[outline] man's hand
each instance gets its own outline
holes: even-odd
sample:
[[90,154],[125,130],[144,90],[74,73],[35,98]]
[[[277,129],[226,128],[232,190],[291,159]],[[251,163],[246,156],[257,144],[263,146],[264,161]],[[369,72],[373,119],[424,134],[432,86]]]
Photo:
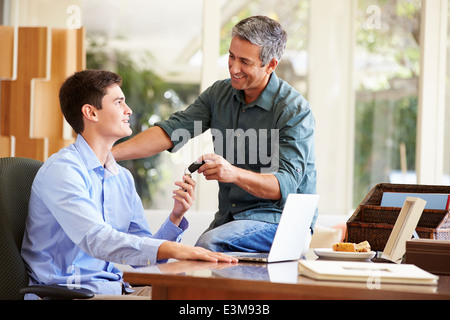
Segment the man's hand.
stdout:
[[203,173],[206,180],[216,180],[225,183],[233,183],[236,179],[237,172],[238,168],[232,165],[226,160],[221,156],[214,154],[206,154],[202,156],[200,161],[203,160],[207,162],[198,169],[198,174]]
[[184,181],[178,181],[174,184],[180,188],[173,191],[174,206],[172,211],[170,215],[170,219],[174,224],[178,226],[182,220],[183,217],[187,210],[193,205],[195,198],[195,190],[196,182],[192,178],[187,175],[183,176]]
[[225,183],[232,183],[249,193],[260,198],[274,200],[279,200],[281,197],[281,192],[278,180],[273,174],[266,174],[254,172],[240,168],[229,163],[227,160],[220,156],[215,154],[204,154],[197,162],[205,161],[206,163],[199,168],[198,172],[203,174],[207,180],[216,180]]
[[166,241],[159,246],[157,257],[158,260],[165,259],[190,260],[198,260],[212,262],[222,262],[235,263],[239,261],[237,259],[223,254],[210,251],[201,247],[195,247],[176,242]]

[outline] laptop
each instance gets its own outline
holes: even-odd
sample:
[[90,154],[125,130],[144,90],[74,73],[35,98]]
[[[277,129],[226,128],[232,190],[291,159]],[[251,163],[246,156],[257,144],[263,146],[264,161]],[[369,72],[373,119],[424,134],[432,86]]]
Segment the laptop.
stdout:
[[310,227],[318,205],[319,195],[303,194],[289,194],[286,203],[269,253],[226,252],[226,254],[234,257],[241,261],[266,262],[276,262],[297,260],[300,259],[302,254],[308,250],[310,242]]

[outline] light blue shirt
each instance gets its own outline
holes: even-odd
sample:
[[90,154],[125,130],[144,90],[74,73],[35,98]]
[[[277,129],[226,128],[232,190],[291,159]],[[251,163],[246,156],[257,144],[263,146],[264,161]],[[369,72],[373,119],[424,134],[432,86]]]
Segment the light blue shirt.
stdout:
[[31,284],[58,284],[84,287],[92,290],[98,294],[122,294],[122,272],[113,265],[117,263],[138,266],[144,266],[156,264],[158,247],[166,240],[178,242],[189,223],[184,219],[178,228],[168,218],[156,234],[152,235],[145,217],[142,203],[136,191],[133,178],[130,172],[117,164],[110,153],[104,168],[92,150],[82,136],[79,134],[75,143],[51,156],[40,169],[33,183],[30,200],[28,217],[22,247],[22,256],[28,268]]

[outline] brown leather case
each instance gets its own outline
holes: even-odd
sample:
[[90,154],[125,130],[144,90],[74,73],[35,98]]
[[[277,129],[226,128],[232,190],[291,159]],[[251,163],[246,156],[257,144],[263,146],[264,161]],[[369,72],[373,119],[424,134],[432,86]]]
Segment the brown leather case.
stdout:
[[444,240],[422,239],[413,239],[406,242],[405,263],[413,264],[433,274],[450,275],[450,241]]

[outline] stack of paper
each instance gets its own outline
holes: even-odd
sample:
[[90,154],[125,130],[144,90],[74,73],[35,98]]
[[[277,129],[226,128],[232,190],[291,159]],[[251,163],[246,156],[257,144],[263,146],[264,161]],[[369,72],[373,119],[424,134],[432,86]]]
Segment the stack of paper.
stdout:
[[303,260],[299,262],[299,274],[305,276],[318,280],[368,282],[370,281],[382,283],[412,284],[427,285],[437,285],[438,277],[419,268],[414,265],[408,264],[374,263],[347,261],[307,260]]

